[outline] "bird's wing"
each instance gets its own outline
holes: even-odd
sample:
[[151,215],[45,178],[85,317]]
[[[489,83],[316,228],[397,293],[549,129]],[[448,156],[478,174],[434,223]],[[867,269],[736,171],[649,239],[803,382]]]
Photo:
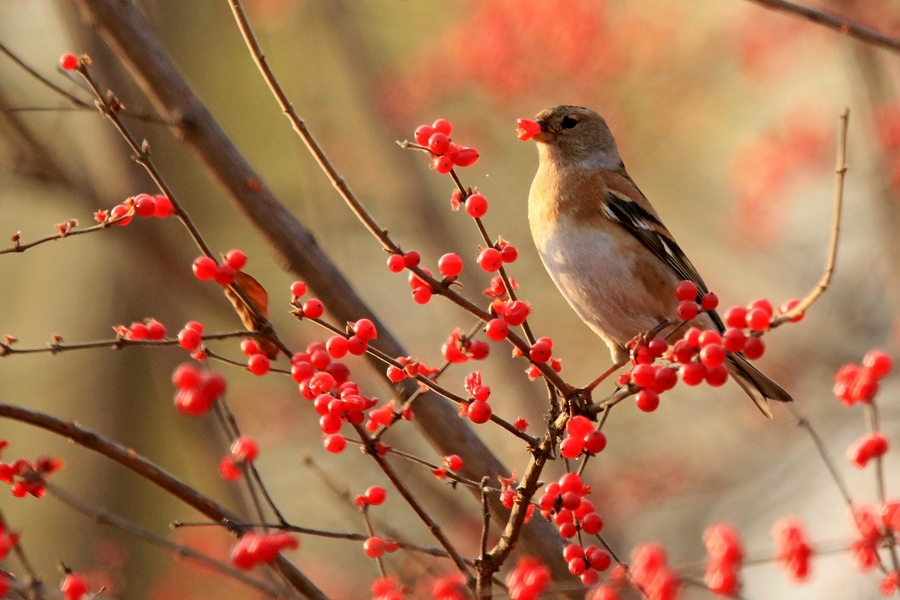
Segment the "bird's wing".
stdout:
[[[675,274],[684,280],[689,280],[695,283],[698,289],[698,302],[708,289],[696,269],[657,216],[639,203],[620,191],[608,188],[602,210],[607,217],[625,228],[667,265],[672,269]],[[716,311],[709,311],[710,316],[720,331],[724,331],[724,325]],[[640,192],[632,182],[632,187],[640,196]],[[648,202],[641,195],[644,204]]]

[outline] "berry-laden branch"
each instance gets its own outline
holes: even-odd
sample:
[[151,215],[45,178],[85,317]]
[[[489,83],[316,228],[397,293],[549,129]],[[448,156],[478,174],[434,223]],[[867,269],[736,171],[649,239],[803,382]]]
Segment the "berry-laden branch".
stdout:
[[15,253],[23,252],[29,249],[47,242],[54,241],[70,237],[94,232],[106,229],[112,225],[131,219],[128,215],[123,214],[117,217],[105,219],[102,223],[89,227],[81,229],[76,229],[78,225],[77,220],[71,220],[58,224],[55,226],[59,233],[30,242],[24,244],[20,242],[21,232],[17,232],[11,236],[12,246],[4,248],[0,248],[0,254]]
[[[168,347],[181,345],[181,341],[176,338],[167,338],[155,340],[147,339],[131,339],[127,337],[120,337],[110,340],[101,340],[93,342],[75,343],[64,343],[59,336],[55,336],[45,347],[17,348],[13,344],[17,341],[8,337],[0,344],[0,357],[24,354],[46,353],[55,354],[63,352],[103,348],[118,350],[134,347]],[[199,339],[205,341],[252,337],[255,332],[243,331],[237,331],[228,333],[200,335]],[[219,357],[207,352],[212,357],[218,359]],[[244,365],[236,363],[243,367]]]
[[[17,406],[0,403],[0,417],[22,422],[61,436],[114,461],[173,495],[217,523],[226,522],[241,523],[239,518],[213,500],[194,489],[136,453],[133,449],[127,448],[95,432],[71,422],[66,422],[46,414]],[[316,600],[328,600],[327,596],[292,563],[278,553],[270,564],[278,572],[300,593],[308,598]],[[251,532],[245,528],[236,528],[235,532],[244,536]]]
[[[224,188],[229,197],[270,244],[284,264],[313,288],[339,321],[351,321],[364,317],[372,319],[382,333],[379,346],[391,356],[405,356],[409,354],[381,323],[312,235],[277,199],[227,136],[175,67],[151,26],[133,4],[123,4],[115,0],[77,0],[82,12],[130,71],[140,87],[163,118],[177,130],[177,137],[207,170],[212,179]],[[442,455],[458,452],[464,457],[467,472],[476,477],[506,475],[510,472],[466,425],[458,421],[455,408],[435,397],[425,397],[417,408],[415,424]],[[551,566],[554,576],[560,579],[568,577],[567,567],[561,559],[551,524],[537,520],[525,532],[519,548]],[[412,381],[395,384],[394,389],[405,399],[420,388]],[[497,515],[502,506],[498,503],[492,507]]]
[[878,32],[841,17],[784,0],[748,0],[769,9],[782,12],[796,16],[849,36],[871,45],[891,50],[895,52],[900,52],[900,40],[886,36]]

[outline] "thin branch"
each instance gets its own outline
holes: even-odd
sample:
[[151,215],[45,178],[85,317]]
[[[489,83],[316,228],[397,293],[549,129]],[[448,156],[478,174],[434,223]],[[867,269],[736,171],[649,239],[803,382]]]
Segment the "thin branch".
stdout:
[[[134,347],[166,347],[177,346],[180,341],[176,338],[168,338],[161,340],[133,340],[122,338],[107,340],[102,340],[94,342],[74,343],[69,344],[61,342],[52,341],[43,347],[17,348],[9,344],[0,342],[0,357],[22,354],[48,353],[53,354],[69,351],[104,348],[116,350]],[[203,341],[253,337],[256,332],[242,331],[202,335]],[[226,362],[233,363],[244,368],[246,365],[225,359],[206,350],[209,357]]]
[[[49,415],[17,406],[0,403],[0,417],[20,421],[61,436],[83,447],[101,454],[118,463],[166,491],[216,522],[229,521],[239,523],[240,519],[210,498],[202,494],[136,453],[133,449],[121,445],[97,433],[71,422],[66,422]],[[310,580],[290,562],[279,554],[270,565],[289,581],[294,588],[309,599],[328,600],[327,596]],[[248,529],[238,529],[242,535]]]
[[834,198],[833,219],[827,261],[822,277],[810,294],[791,310],[773,320],[770,329],[778,326],[805,313],[809,308],[827,289],[830,285],[836,263],[841,221],[844,186],[845,177],[848,169],[846,162],[847,132],[849,123],[850,109],[846,107],[840,118],[840,122],[837,151],[836,167],[835,171],[836,175]]
[[[35,570],[31,564],[20,541],[14,545],[13,550],[26,576],[25,582],[31,592],[32,592],[39,598],[44,596],[43,583]],[[0,512],[0,531],[4,531],[9,532],[11,529],[1,510]]]
[[807,20],[869,44],[894,51],[900,53],[900,40],[892,38],[839,16],[783,0],[748,0],[769,9],[787,13]]
[[21,68],[38,81],[53,91],[77,106],[82,107],[92,108],[90,104],[80,99],[59,87],[39,73],[27,64],[8,48],[0,42],[0,51],[8,57]]
[[30,242],[23,244],[19,242],[20,231],[10,236],[13,241],[13,245],[5,248],[0,248],[0,254],[15,253],[20,253],[39,245],[69,237],[90,233],[106,229],[122,220],[131,218],[131,215],[127,214],[115,219],[111,219],[100,224],[85,228],[79,229],[72,228],[65,231]]
[[812,439],[815,446],[819,454],[829,471],[847,505],[852,508],[853,501],[845,482],[838,469],[834,461],[821,438],[812,426],[808,419],[800,415],[796,410],[792,403],[785,404],[797,420],[796,425],[806,430]]
[[46,488],[50,495],[55,497],[70,508],[84,515],[96,523],[117,529],[186,558],[202,563],[225,575],[258,589],[274,597],[282,596],[284,592],[265,583],[257,580],[229,566],[187,546],[177,544],[146,529],[129,520],[113,514],[103,509],[96,509],[77,499],[62,489],[52,484],[48,484]]
[[491,579],[492,573],[489,565],[486,561],[488,550],[488,543],[491,520],[491,513],[488,498],[488,486],[489,478],[485,477],[481,479],[480,490],[481,488],[483,522],[482,529],[479,558],[476,564],[476,598],[480,600],[483,598],[490,599],[492,595],[491,590]]

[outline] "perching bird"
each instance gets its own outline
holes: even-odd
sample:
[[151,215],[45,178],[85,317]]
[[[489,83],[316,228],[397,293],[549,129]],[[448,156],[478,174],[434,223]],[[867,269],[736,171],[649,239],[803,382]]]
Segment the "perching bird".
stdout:
[[[677,324],[675,286],[682,280],[694,281],[701,295],[708,291],[699,274],[664,225],[656,211],[627,173],[610,130],[601,115],[582,107],[562,105],[542,111],[535,119],[541,130],[532,138],[538,143],[540,164],[529,194],[529,220],[533,238],[546,269],[575,312],[606,342],[616,363],[629,357],[625,345],[639,334],[649,332],[666,319]],[[739,355],[729,355],[727,370],[767,417],[772,418],[766,399],[788,402],[793,400],[787,392]],[[724,331],[722,319],[713,311],[701,314],[687,325]]]

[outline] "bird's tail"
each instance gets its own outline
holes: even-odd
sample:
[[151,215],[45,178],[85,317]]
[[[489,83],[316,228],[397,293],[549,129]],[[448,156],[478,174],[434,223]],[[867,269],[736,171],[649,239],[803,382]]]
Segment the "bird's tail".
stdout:
[[783,388],[763,373],[750,364],[742,355],[734,354],[729,357],[727,366],[730,374],[767,418],[772,419],[772,414],[767,403],[768,399],[784,402],[792,402],[792,397]]

